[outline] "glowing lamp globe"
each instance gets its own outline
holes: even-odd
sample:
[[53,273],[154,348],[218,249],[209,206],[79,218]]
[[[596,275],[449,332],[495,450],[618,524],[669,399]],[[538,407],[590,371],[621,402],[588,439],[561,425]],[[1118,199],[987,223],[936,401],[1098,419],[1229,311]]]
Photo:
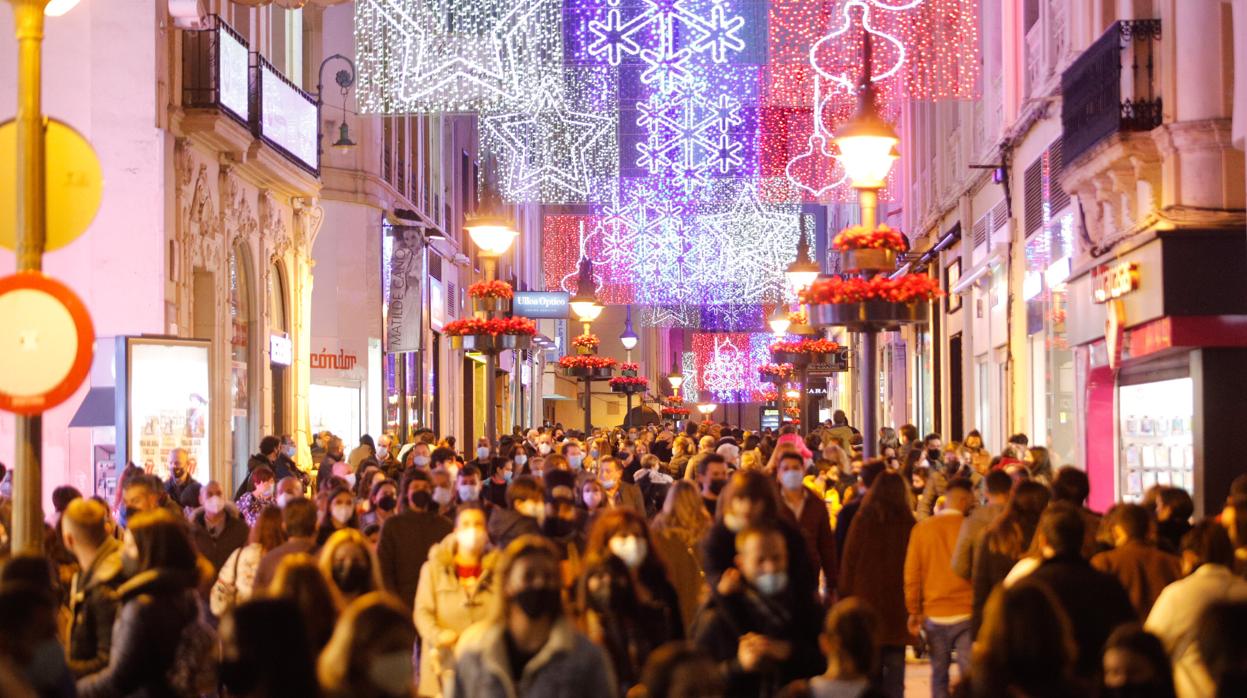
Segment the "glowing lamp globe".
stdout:
[[580,321],[586,323],[590,323],[596,320],[605,308],[595,300],[597,299],[579,300],[573,299],[569,304],[572,310]]
[[701,403],[696,406],[699,413],[707,417],[717,409],[717,405],[714,403]]
[[789,389],[785,394],[786,397],[790,399],[798,399],[800,396],[800,392],[795,389]]
[[795,262],[785,271],[785,276],[788,283],[794,294],[798,293],[807,288],[815,281],[821,272],[817,264],[812,262],[805,264],[799,262]]
[[861,189],[878,189],[884,186],[887,176],[899,155],[895,146],[900,140],[894,136],[864,135],[840,135],[836,139],[841,155],[840,159],[854,188]]
[[511,246],[518,234],[511,226],[511,221],[500,216],[493,216],[489,215],[475,216],[469,215],[465,225],[473,242],[484,255],[498,257],[505,253]]
[[787,310],[782,304],[777,306],[770,318],[768,319],[768,323],[773,333],[778,336],[784,335],[792,323]]
[[54,17],[62,16],[72,9],[78,4],[80,0],[50,0],[45,7],[44,12],[45,16]]
[[620,335],[620,341],[624,349],[629,351],[633,349],[637,346],[639,339],[635,333],[630,331],[626,331]]
[[684,380],[683,374],[677,371],[674,371],[666,377],[666,378],[673,390],[678,391]]

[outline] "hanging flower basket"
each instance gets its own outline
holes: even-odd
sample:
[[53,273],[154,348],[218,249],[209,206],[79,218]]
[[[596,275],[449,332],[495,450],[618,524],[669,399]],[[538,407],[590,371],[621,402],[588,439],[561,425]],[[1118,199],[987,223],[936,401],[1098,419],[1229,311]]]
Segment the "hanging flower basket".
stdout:
[[845,303],[818,305],[810,306],[814,322],[821,325],[843,326],[854,332],[894,330],[905,324],[919,324],[928,322],[929,303],[925,301],[916,301],[905,303],[872,300],[853,303]]
[[[635,363],[624,363],[619,366],[622,377],[637,377],[639,372],[639,365]],[[646,379],[646,383],[648,383],[648,379]]]
[[774,363],[772,364],[764,364],[758,367],[759,377],[760,381],[775,384],[781,384],[795,377],[795,370],[793,365],[788,363]]
[[617,377],[610,378],[609,385],[612,391],[623,394],[634,394],[645,392],[648,388],[649,382],[647,378],[642,377],[630,376],[625,374]]
[[443,329],[444,334],[450,336],[452,348],[487,353],[494,353],[508,349],[527,349],[531,344],[531,339],[536,333],[536,324],[527,318],[467,318],[448,323]]
[[496,297],[471,297],[471,303],[473,312],[478,313],[505,313],[510,311],[511,307],[511,300],[506,298]]
[[527,350],[531,345],[531,336],[526,335],[504,334],[493,335],[489,334],[478,334],[474,335],[451,335],[452,348],[488,354],[496,353],[510,349]]
[[839,345],[827,339],[806,339],[794,341],[783,341],[772,344],[770,348],[774,362],[792,364],[794,368],[798,370],[806,368],[812,363],[825,361],[828,354],[833,353],[839,350]]
[[848,273],[866,271],[890,271],[896,269],[896,252],[890,249],[851,249],[841,253],[841,271]]
[[472,301],[472,307],[475,312],[509,312],[514,293],[513,289],[507,282],[494,280],[477,282],[468,287],[467,292]]
[[616,360],[612,358],[593,355],[568,355],[560,358],[558,363],[567,376],[578,378],[594,378],[609,377],[612,371],[617,364]]

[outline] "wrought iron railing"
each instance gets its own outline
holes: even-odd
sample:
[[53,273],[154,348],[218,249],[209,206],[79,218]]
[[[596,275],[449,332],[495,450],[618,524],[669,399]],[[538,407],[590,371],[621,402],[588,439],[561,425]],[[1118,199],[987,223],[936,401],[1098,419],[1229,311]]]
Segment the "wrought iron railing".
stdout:
[[1148,131],[1160,125],[1162,118],[1162,100],[1158,90],[1159,76],[1157,61],[1162,22],[1157,18],[1118,21],[1076,60],[1062,75],[1063,108],[1062,113],[1064,154],[1066,162],[1071,162],[1100,142],[1116,133],[1126,131]]
[[248,89],[249,77],[249,49],[246,40],[217,16],[209,17],[207,29],[183,31],[182,61],[183,65],[183,106],[187,108],[217,108],[245,125],[250,126],[250,109]]

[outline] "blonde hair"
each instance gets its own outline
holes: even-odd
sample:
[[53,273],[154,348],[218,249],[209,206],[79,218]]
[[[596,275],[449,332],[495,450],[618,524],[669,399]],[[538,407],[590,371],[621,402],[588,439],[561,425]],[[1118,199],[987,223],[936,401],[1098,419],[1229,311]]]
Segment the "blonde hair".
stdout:
[[[337,531],[328,538],[321,550],[318,560],[318,567],[326,579],[333,581],[333,561],[334,555],[338,549],[353,544],[357,545],[364,551],[369,563],[372,586],[371,591],[378,591],[384,588],[378,559],[368,540],[359,530],[351,528],[345,528]],[[336,589],[336,584],[331,584],[332,587]]]
[[679,538],[687,545],[695,545],[713,522],[702,501],[700,492],[691,480],[677,480],[671,485],[661,511],[655,516],[652,527],[656,531],[668,532]]

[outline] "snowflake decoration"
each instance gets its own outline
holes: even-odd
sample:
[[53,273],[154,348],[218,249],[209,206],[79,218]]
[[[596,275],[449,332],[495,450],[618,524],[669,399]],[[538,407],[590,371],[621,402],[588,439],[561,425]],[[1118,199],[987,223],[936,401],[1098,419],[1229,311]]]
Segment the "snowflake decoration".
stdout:
[[783,299],[785,286],[783,271],[795,259],[800,220],[797,207],[762,204],[755,189],[746,189],[730,209],[721,213],[701,215],[698,220],[704,232],[713,237],[713,259],[707,261],[707,266],[720,269],[732,269],[733,273],[725,281],[729,288],[724,295],[723,303],[774,302]]
[[502,174],[501,194],[508,201],[551,203],[581,203],[601,198],[618,174],[617,112],[614,108],[613,82],[601,71],[586,75],[581,71],[569,71],[565,77],[549,75],[531,108],[483,115],[481,119],[481,145],[483,151],[497,154]]
[[690,328],[697,328],[700,316],[699,307],[688,305],[680,305],[676,306],[639,306],[636,317],[639,324],[644,327],[673,328],[673,327]]
[[680,390],[680,394],[686,402],[698,402],[700,397],[700,390],[698,366],[696,352],[682,352],[681,359],[681,371],[683,378]]
[[647,130],[645,140],[637,144],[638,156],[635,164],[651,175],[670,174],[685,195],[690,195],[707,184],[711,175],[726,175],[738,171],[745,163],[745,136],[738,131],[745,122],[742,103],[736,98],[726,94],[710,96],[704,91],[688,87],[669,93],[655,93],[638,105],[637,124]]
[[533,102],[545,74],[562,68],[561,3],[556,0],[358,0],[355,5],[355,31],[358,81],[357,96],[361,114],[388,114],[442,112],[473,112]]

